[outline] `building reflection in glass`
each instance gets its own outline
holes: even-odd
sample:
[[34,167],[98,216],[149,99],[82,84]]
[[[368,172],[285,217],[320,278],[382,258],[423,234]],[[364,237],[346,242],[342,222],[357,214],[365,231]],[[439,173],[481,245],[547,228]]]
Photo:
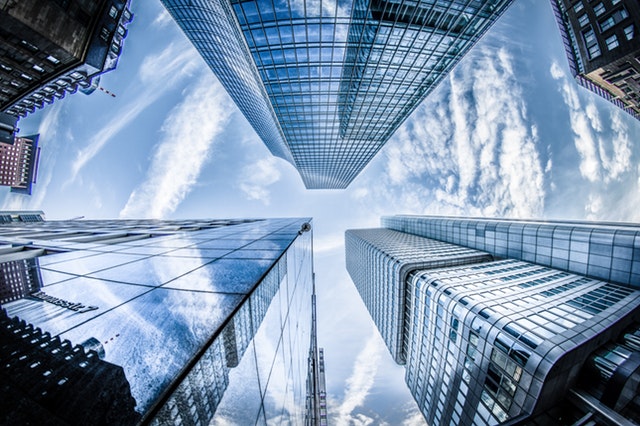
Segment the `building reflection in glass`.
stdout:
[[[104,358],[103,362],[121,368],[122,376],[128,383],[131,407],[135,406],[135,420],[155,424],[186,422],[196,424],[229,421],[236,424],[279,422],[303,423],[304,418],[306,366],[311,334],[312,257],[311,252],[311,234],[304,225],[310,219],[271,219],[244,221],[97,221],[45,222],[0,228],[0,242],[15,244],[29,240],[31,249],[59,249],[67,252],[47,255],[24,263],[27,272],[39,278],[39,285],[24,286],[23,297],[2,303],[9,320],[42,330],[42,334],[71,347],[76,356]],[[106,422],[98,416],[89,423]],[[10,392],[14,386],[4,385],[4,392]],[[70,342],[83,342],[78,346],[71,346]]]

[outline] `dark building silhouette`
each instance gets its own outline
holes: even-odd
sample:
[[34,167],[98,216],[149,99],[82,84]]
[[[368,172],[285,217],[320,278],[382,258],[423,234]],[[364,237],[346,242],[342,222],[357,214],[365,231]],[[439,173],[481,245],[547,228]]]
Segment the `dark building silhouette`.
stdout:
[[0,312],[0,376],[0,407],[0,424],[41,424],[45,422],[55,424],[73,424],[82,425],[91,424],[110,425],[117,424],[128,425],[137,423],[141,416],[134,410],[136,404],[130,390],[129,384],[121,367],[101,360],[97,351],[85,351],[84,347],[59,338],[17,318],[9,318],[3,308]]
[[115,68],[127,32],[126,27],[132,17],[129,7],[130,0],[72,0],[66,1],[44,0],[0,0],[0,99],[0,111],[16,117],[21,117],[78,90],[89,93],[98,86],[99,75]]

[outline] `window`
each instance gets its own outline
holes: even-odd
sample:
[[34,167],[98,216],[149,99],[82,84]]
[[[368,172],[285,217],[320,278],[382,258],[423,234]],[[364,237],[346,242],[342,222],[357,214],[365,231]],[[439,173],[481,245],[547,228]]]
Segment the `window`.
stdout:
[[603,14],[606,10],[603,4],[604,3],[597,3],[599,4],[595,5],[593,9],[597,17]]
[[49,55],[46,59],[52,63],[55,64],[59,64],[60,62],[60,60],[55,57],[51,55]]
[[40,73],[44,73],[45,70],[43,68],[36,64],[34,64],[32,68]]
[[624,28],[624,30],[625,36],[627,40],[632,40],[634,37],[634,26],[632,25],[630,25]]
[[605,40],[608,50],[612,50],[620,45],[619,44],[619,43],[616,35],[614,33],[613,35],[609,37]]
[[575,13],[582,11],[584,7],[582,2],[579,2],[573,6],[574,12],[577,12]]
[[25,40],[21,40],[21,44],[26,48],[32,52],[37,52],[39,49],[34,45]]
[[595,34],[593,29],[589,28],[589,29],[582,32],[582,35],[589,54],[589,58],[592,59],[600,55],[601,53]]
[[113,4],[110,8],[109,12],[109,16],[113,19],[116,19],[118,14],[118,10],[117,9]]
[[110,37],[110,33],[108,29],[109,28],[103,27],[102,26],[100,34],[100,38],[105,42],[109,42]]
[[612,13],[613,14],[599,23],[601,33],[607,30],[628,17],[629,15],[626,9],[622,8]]
[[582,27],[586,26],[589,22],[589,18],[588,18],[587,14],[582,14],[578,19],[579,22],[581,27]]

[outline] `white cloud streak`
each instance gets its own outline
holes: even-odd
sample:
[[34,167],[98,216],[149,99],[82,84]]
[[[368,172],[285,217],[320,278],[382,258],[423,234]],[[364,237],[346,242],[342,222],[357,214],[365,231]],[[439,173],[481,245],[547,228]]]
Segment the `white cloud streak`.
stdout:
[[161,218],[166,217],[174,211],[192,189],[204,165],[209,157],[216,138],[224,129],[234,109],[233,104],[212,74],[206,72],[197,84],[191,87],[181,103],[174,108],[165,121],[162,128],[163,136],[155,151],[145,180],[131,193],[127,203],[120,213],[120,217],[142,217]]
[[254,163],[243,167],[240,179],[239,187],[249,200],[256,200],[260,201],[265,205],[270,205],[270,192],[268,187],[279,181],[281,177],[281,173],[278,168],[278,160],[274,157],[269,157],[261,159]]
[[574,136],[574,144],[580,157],[579,171],[583,178],[593,183],[602,181],[606,183],[619,179],[622,174],[630,170],[631,143],[629,138],[628,129],[621,116],[623,112],[616,110],[611,111],[611,122],[610,129],[614,135],[613,139],[607,135],[609,130],[605,127],[594,99],[597,95],[584,93],[589,97],[585,107],[581,102],[577,83],[568,77],[558,64],[555,62],[551,64],[550,73],[553,78],[558,81],[560,92],[568,109],[571,126]]
[[379,346],[377,340],[376,330],[372,330],[373,332],[361,351],[355,360],[353,373],[346,381],[345,398],[337,410],[336,425],[363,425],[372,423],[370,418],[354,412],[358,407],[362,406],[365,400],[374,384],[380,357]]
[[108,121],[106,125],[96,133],[87,146],[79,150],[71,167],[71,178],[67,183],[74,182],[81,170],[104,148],[109,141],[133,121],[167,91],[174,87],[182,79],[192,74],[200,59],[196,51],[185,42],[183,43],[172,43],[159,53],[150,55],[141,63],[139,75],[139,83],[144,88],[128,103],[118,108],[119,113]]
[[536,126],[531,124],[526,105],[522,102],[523,92],[514,69],[514,58],[504,47],[484,46],[476,47],[470,54],[473,58],[463,62],[451,74],[449,80],[422,105],[396,134],[385,150],[387,159],[386,170],[391,189],[383,194],[387,205],[409,206],[417,213],[495,215],[517,217],[539,216],[544,207],[544,172],[537,149],[538,135]]

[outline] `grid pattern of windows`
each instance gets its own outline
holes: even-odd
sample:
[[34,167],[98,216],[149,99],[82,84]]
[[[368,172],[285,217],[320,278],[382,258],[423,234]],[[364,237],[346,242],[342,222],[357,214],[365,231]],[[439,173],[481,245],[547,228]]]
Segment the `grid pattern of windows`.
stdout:
[[568,373],[553,371],[551,367],[568,350],[577,348],[595,334],[590,328],[603,321],[625,315],[640,305],[640,291],[516,260],[504,260],[456,267],[414,271],[406,278],[407,297],[405,323],[406,381],[429,424],[488,425],[498,423],[531,411],[543,392],[541,383],[558,380],[555,375]]
[[[232,424],[264,424],[275,421],[303,424],[306,393],[307,359],[310,344],[312,279],[311,232],[299,232],[307,219],[127,221],[69,221],[2,224],[0,240],[8,244],[18,244],[28,238],[32,247],[56,249],[63,252],[8,264],[0,278],[1,295],[22,293],[21,298],[2,303],[7,313],[71,342],[83,342],[93,337],[107,362],[121,366],[128,379],[137,410],[145,422],[156,424],[208,424],[214,415],[221,415]],[[19,278],[14,272],[29,273],[28,289],[16,288]],[[134,233],[147,237],[116,241],[121,234]]]
[[407,295],[405,288],[405,277],[411,270],[442,267],[481,262],[491,260],[491,256],[486,253],[471,249],[385,229],[368,229],[366,230],[348,230],[345,235],[345,246],[347,270],[356,286],[364,303],[395,360],[400,364],[404,363],[403,339],[406,333],[404,319],[405,302]]
[[540,222],[443,217],[395,216],[382,218],[383,227],[486,251],[497,257],[518,259],[607,281],[640,288],[640,230],[637,226],[621,224],[561,222],[557,221]]
[[298,169],[307,188],[346,188],[421,101],[429,94],[508,6],[512,0],[480,1],[458,0],[434,1],[337,0],[317,1],[230,0],[196,1],[162,0],[165,5],[224,85],[238,106],[273,153],[291,162]]

